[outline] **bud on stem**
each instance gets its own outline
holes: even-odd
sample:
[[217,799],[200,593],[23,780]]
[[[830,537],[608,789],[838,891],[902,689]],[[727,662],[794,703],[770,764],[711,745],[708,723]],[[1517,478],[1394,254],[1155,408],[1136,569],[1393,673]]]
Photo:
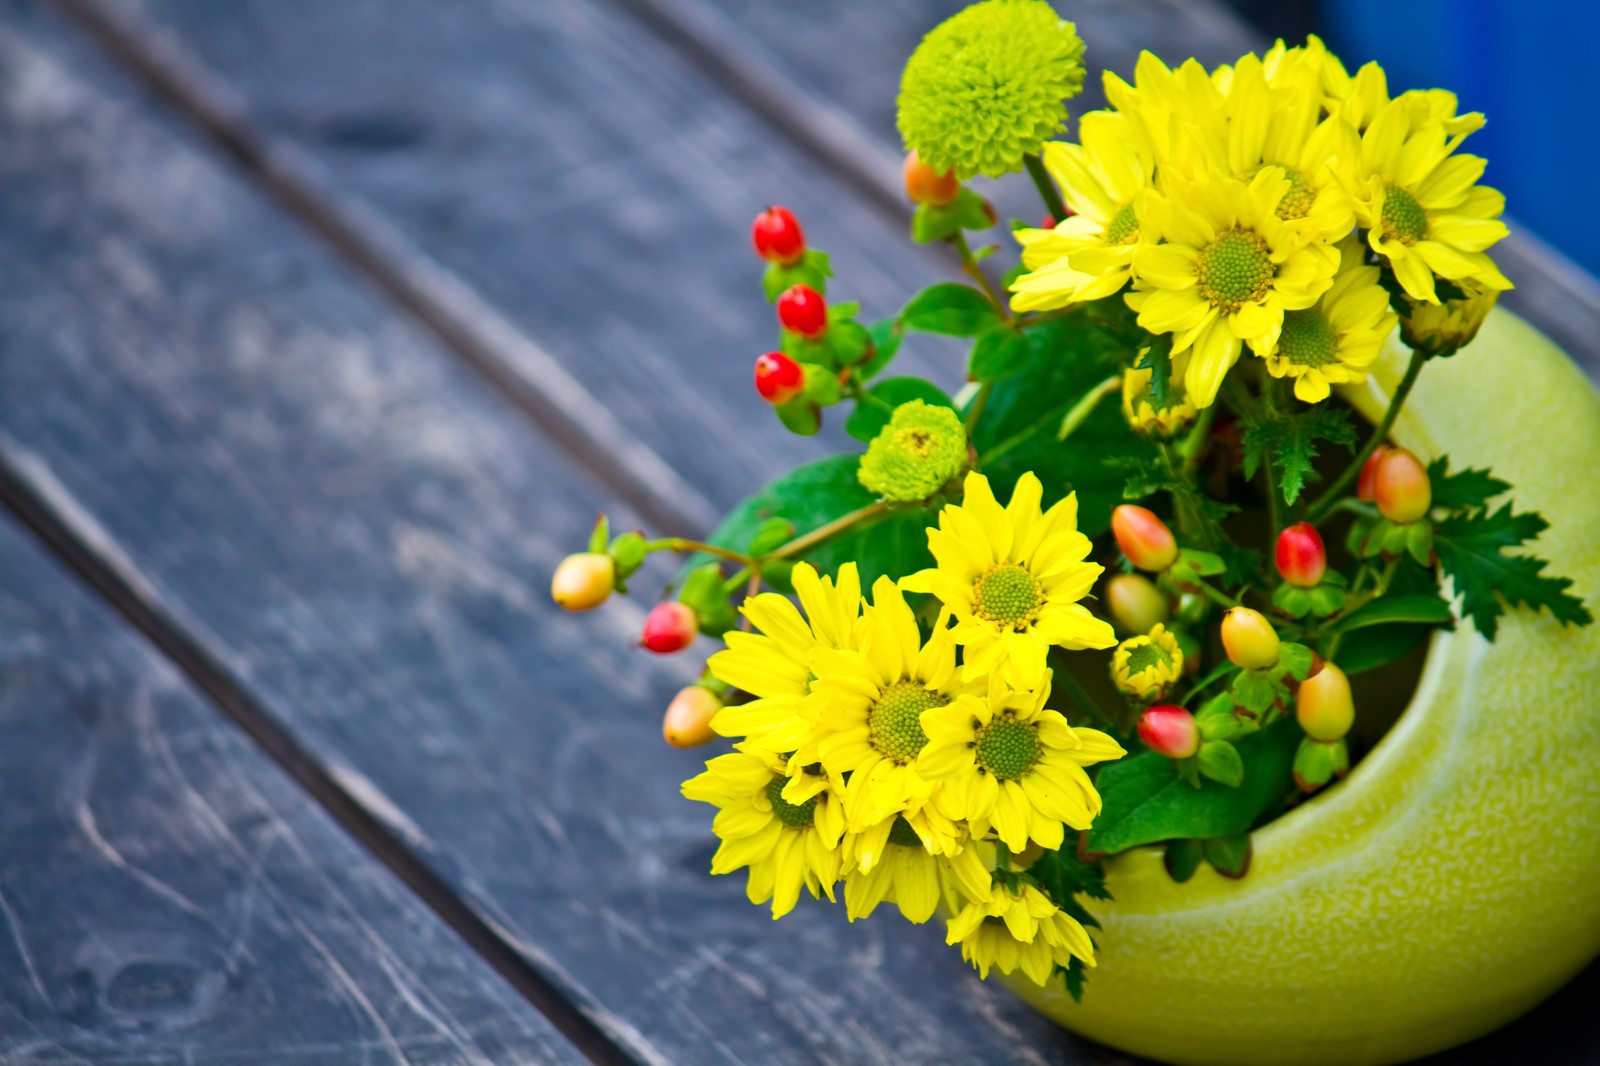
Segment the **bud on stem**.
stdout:
[[1321,670],[1299,684],[1296,700],[1296,713],[1300,725],[1311,738],[1325,742],[1339,740],[1347,734],[1354,721],[1353,699],[1348,679],[1339,667],[1330,662],[1325,662]]
[[1186,709],[1175,705],[1159,704],[1148,708],[1140,718],[1137,728],[1141,740],[1154,751],[1169,758],[1179,759],[1191,757],[1200,749],[1200,734],[1194,718]]
[[1116,574],[1107,583],[1105,594],[1110,613],[1120,628],[1129,635],[1140,635],[1148,633],[1157,625],[1166,623],[1170,618],[1170,608],[1166,598],[1149,579],[1137,574]]
[[567,611],[584,611],[596,607],[605,601],[614,589],[616,574],[614,561],[610,555],[599,552],[586,552],[568,555],[558,567],[552,577],[551,596],[557,604]]
[[647,616],[643,629],[641,643],[647,650],[660,654],[668,654],[680,651],[692,644],[699,630],[699,620],[695,611],[685,603],[674,601],[667,601],[656,605]]
[[1279,659],[1281,641],[1272,626],[1262,614],[1250,608],[1234,607],[1226,612],[1221,623],[1221,639],[1230,661],[1243,669],[1264,670],[1276,665]]
[[1374,481],[1375,500],[1381,515],[1393,522],[1403,524],[1412,523],[1426,516],[1431,505],[1431,486],[1426,470],[1414,454],[1404,448],[1391,448],[1384,455],[1375,472]]
[[1148,509],[1136,505],[1124,504],[1113,510],[1111,525],[1115,538],[1122,552],[1136,568],[1153,572],[1164,571],[1177,559],[1178,551],[1173,533],[1161,519]]
[[1276,563],[1278,571],[1285,581],[1300,588],[1314,588],[1322,581],[1326,568],[1326,555],[1323,540],[1314,526],[1306,522],[1300,522],[1283,529],[1276,546]]

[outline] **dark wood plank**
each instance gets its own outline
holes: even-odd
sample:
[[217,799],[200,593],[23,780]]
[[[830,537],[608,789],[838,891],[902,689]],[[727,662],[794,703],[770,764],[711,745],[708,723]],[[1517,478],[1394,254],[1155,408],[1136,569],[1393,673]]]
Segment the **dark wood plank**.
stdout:
[[709,878],[709,816],[676,793],[701,756],[663,749],[656,727],[659,710],[695,664],[651,659],[626,648],[642,613],[627,601],[585,618],[562,617],[544,601],[546,576],[606,500],[514,407],[342,271],[327,253],[141,94],[31,7],[10,3],[0,39],[0,224],[0,460],[64,531],[106,561],[126,594],[207,644],[233,684],[280,721],[499,933],[641,1062],[1119,1061],[1075,1044],[995,987],[980,985],[933,928],[912,928],[888,917],[848,928],[840,910],[807,905],[780,924],[746,903],[739,880]]
[[399,1064],[578,1063],[587,1061],[491,969],[341,830],[144,642],[47,557],[31,536],[0,516],[0,853],[0,1061],[11,1063]]
[[[961,0],[885,0],[867,5],[846,0],[816,0],[803,9],[753,0],[621,0],[713,68],[724,79],[881,204],[904,210],[898,170],[901,148],[894,121],[894,102],[902,63],[928,29],[966,4]],[[1105,105],[1097,71],[1105,69],[1130,77],[1140,51],[1147,49],[1173,64],[1193,55],[1209,66],[1232,61],[1267,42],[1215,0],[1081,0],[1057,7],[1077,24],[1086,44],[1087,78],[1084,93],[1071,104],[1074,114]],[[1503,300],[1557,341],[1595,377],[1600,378],[1600,282],[1513,220],[1512,234],[1494,253],[1518,287]],[[979,181],[1003,214],[1035,222],[1043,210],[1031,185],[1019,175],[994,183]]]

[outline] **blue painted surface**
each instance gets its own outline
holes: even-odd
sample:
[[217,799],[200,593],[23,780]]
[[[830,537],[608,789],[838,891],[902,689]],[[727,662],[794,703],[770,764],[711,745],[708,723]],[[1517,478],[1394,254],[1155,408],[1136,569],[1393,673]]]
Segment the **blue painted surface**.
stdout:
[[1600,5],[1552,0],[1323,0],[1321,18],[1327,41],[1353,71],[1368,60],[1378,60],[1388,71],[1391,91],[1442,86],[1458,93],[1463,111],[1482,111],[1489,121],[1462,149],[1489,159],[1485,182],[1507,193],[1508,213],[1593,273],[1600,273],[1600,214],[1592,206],[1593,175],[1600,164],[1600,128],[1593,104],[1600,95],[1600,65],[1593,61],[1593,45],[1600,32]]

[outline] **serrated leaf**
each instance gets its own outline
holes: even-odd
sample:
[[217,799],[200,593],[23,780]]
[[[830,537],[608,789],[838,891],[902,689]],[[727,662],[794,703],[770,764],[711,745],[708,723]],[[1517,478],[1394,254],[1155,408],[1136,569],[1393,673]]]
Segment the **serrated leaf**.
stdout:
[[1014,375],[1026,368],[1030,353],[1027,337],[1015,329],[999,326],[983,333],[977,338],[969,358],[968,378],[975,381],[996,380]]
[[1292,505],[1298,498],[1307,480],[1313,473],[1313,462],[1318,453],[1315,443],[1319,440],[1346,447],[1356,442],[1356,431],[1344,409],[1322,406],[1307,411],[1272,415],[1247,425],[1243,436],[1245,478],[1253,478],[1267,455],[1271,455],[1285,502]]
[[873,441],[888,423],[894,408],[914,400],[921,400],[930,405],[955,409],[955,405],[949,396],[936,386],[920,378],[908,377],[895,377],[882,380],[867,392],[867,396],[879,402],[860,399],[846,423],[846,431],[850,436],[865,442]]
[[1510,606],[1526,606],[1533,609],[1548,608],[1554,617],[1567,624],[1588,625],[1594,618],[1580,599],[1568,592],[1572,580],[1545,574],[1546,561],[1531,555],[1514,555],[1505,553],[1535,539],[1548,525],[1538,513],[1513,513],[1509,502],[1493,513],[1459,514],[1441,521],[1435,529],[1434,546],[1443,570],[1449,575],[1464,612],[1484,636],[1493,641],[1499,616]]
[[1162,334],[1151,339],[1149,345],[1140,352],[1140,357],[1135,364],[1134,369],[1147,369],[1151,371],[1150,394],[1154,406],[1160,408],[1168,405],[1170,384],[1172,372],[1171,358],[1172,334]]
[[995,309],[986,296],[970,286],[953,283],[944,283],[928,287],[915,295],[901,312],[900,321],[905,328],[953,336],[972,337],[996,324],[998,319]]
[[1482,510],[1489,500],[1510,491],[1511,486],[1485,469],[1471,469],[1449,473],[1447,459],[1441,456],[1433,461],[1427,469],[1431,489],[1433,506],[1451,510]]
[[1235,789],[1207,780],[1194,789],[1183,781],[1171,760],[1152,752],[1120,760],[1101,769],[1096,782],[1104,806],[1088,835],[1086,845],[1091,851],[1114,854],[1142,844],[1183,837],[1207,838],[1236,835],[1249,829],[1257,817],[1292,788],[1291,768],[1296,747],[1302,734],[1293,719],[1286,719],[1264,730],[1240,738],[1235,745],[1244,767],[1243,782]]

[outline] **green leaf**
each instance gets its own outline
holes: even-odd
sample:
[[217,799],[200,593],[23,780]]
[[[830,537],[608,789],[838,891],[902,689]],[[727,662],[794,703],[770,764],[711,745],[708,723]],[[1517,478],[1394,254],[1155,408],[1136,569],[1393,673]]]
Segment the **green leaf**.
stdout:
[[793,433],[803,436],[812,436],[818,433],[821,427],[821,415],[818,406],[802,395],[774,408],[781,423]]
[[970,380],[979,381],[1005,378],[1021,372],[1027,366],[1030,352],[1028,340],[1025,335],[1010,327],[999,326],[980,334],[969,357],[968,376]]
[[1246,479],[1253,478],[1269,452],[1279,474],[1280,486],[1285,502],[1292,505],[1298,498],[1308,477],[1313,474],[1313,461],[1317,455],[1316,442],[1320,440],[1347,447],[1354,445],[1357,433],[1345,409],[1321,406],[1302,412],[1274,414],[1247,424],[1243,438],[1245,451],[1244,472]]
[[[791,522],[799,536],[874,502],[876,498],[857,479],[859,455],[847,454],[830,457],[798,468],[779,478],[736,506],[710,536],[709,543],[743,551],[767,521],[778,517]],[[879,576],[886,574],[897,578],[932,565],[932,557],[927,548],[927,526],[934,521],[934,511],[911,506],[895,509],[825,542],[800,557],[826,573],[836,573],[841,564],[855,560],[859,566],[864,589]],[[785,575],[769,569],[765,575],[772,586],[788,592]]]
[[[812,264],[811,257],[822,253],[808,252],[806,260],[792,265],[769,263],[762,277],[763,289],[769,302],[774,302],[788,289],[797,284],[806,284],[821,294],[826,293],[826,273]],[[823,256],[824,266],[827,259]]]
[[[802,262],[804,266],[813,270],[825,277],[832,277],[833,273],[829,254],[818,249],[808,248],[805,253]],[[817,287],[819,292],[823,291],[821,287]]]
[[1219,873],[1231,878],[1242,878],[1248,870],[1253,854],[1250,834],[1243,833],[1235,835],[1208,839],[1203,844],[1204,859]]
[[1232,743],[1221,739],[1206,741],[1201,747],[1198,754],[1199,769],[1204,776],[1231,788],[1237,787],[1243,782],[1244,766],[1238,751]]
[[1264,671],[1242,670],[1235,677],[1230,691],[1236,704],[1257,715],[1264,713],[1280,696],[1287,693],[1287,688]]
[[903,335],[897,318],[886,318],[871,324],[866,328],[872,343],[872,351],[867,361],[855,371],[860,379],[867,380],[883,370],[898,352]]
[[[1073,489],[1078,493],[1080,530],[1092,537],[1107,531],[1111,509],[1122,502],[1123,474],[1114,462],[1135,462],[1155,456],[1152,445],[1131,433],[1116,403],[1106,402],[1097,405],[1064,446],[1054,438],[1063,416],[1096,384],[1121,368],[1122,350],[1118,343],[1076,314],[1027,328],[1028,362],[1022,371],[996,382],[972,439],[984,471],[1001,501],[1007,499],[1019,475],[1032,470],[1042,480],[1047,508]],[[1004,441],[1007,450],[993,459],[981,458]]]
[[1147,369],[1151,371],[1150,390],[1151,399],[1156,407],[1167,407],[1172,369],[1171,360],[1172,334],[1162,334],[1151,339],[1149,346],[1142,351],[1134,369]]
[[1572,580],[1545,574],[1546,561],[1530,555],[1512,555],[1505,552],[1530,542],[1548,526],[1538,513],[1513,514],[1510,503],[1491,513],[1457,514],[1439,523],[1435,530],[1434,546],[1444,571],[1449,575],[1464,610],[1481,634],[1493,641],[1499,616],[1510,606],[1524,605],[1535,609],[1548,608],[1554,617],[1568,624],[1587,625],[1594,619],[1581,600],[1567,591]]
[[1169,875],[1176,883],[1183,883],[1190,880],[1199,867],[1204,858],[1203,844],[1199,840],[1188,838],[1170,840],[1165,847],[1164,864]]
[[838,402],[842,396],[842,389],[836,373],[826,367],[813,364],[803,364],[804,384],[804,396],[813,403],[823,406],[829,406]]
[[795,534],[795,527],[789,520],[781,517],[776,517],[767,520],[761,524],[745,549],[749,555],[758,557],[767,554],[791,540]]
[[960,219],[953,205],[942,205],[922,204],[917,207],[913,215],[911,225],[911,236],[916,243],[925,244],[951,238],[962,229]]
[[1206,742],[1231,740],[1246,731],[1244,724],[1236,714],[1233,699],[1226,691],[1211,698],[1196,715],[1196,723],[1202,737]]
[[956,199],[951,206],[960,228],[970,230],[985,230],[993,227],[997,220],[992,208],[985,199],[965,186],[961,186]]
[[895,407],[914,400],[923,400],[926,404],[956,409],[953,400],[936,386],[920,378],[908,377],[896,377],[883,380],[867,392],[867,396],[879,401],[860,400],[846,423],[846,433],[863,442],[871,442],[888,423]]
[[1304,645],[1284,640],[1280,647],[1279,664],[1273,671],[1280,676],[1285,673],[1298,680],[1304,680],[1309,676],[1314,659],[1313,651]]
[[833,365],[841,367],[852,366],[867,358],[872,351],[874,342],[867,329],[853,320],[844,320],[831,324],[823,339],[827,347]]
[[830,305],[827,309],[827,318],[830,326],[842,322],[854,319],[861,309],[860,303],[856,301],[841,301]]
[[943,283],[926,288],[912,298],[901,313],[900,318],[904,328],[955,336],[972,337],[998,323],[998,318],[994,307],[984,295],[970,286],[952,283]]
[[1496,477],[1486,469],[1469,469],[1449,474],[1447,458],[1441,456],[1433,461],[1426,470],[1430,481],[1433,506],[1451,510],[1480,510],[1486,507],[1489,500],[1510,490],[1510,484]]
[[1453,624],[1454,616],[1449,603],[1437,594],[1420,593],[1408,595],[1387,595],[1371,602],[1334,624],[1329,632],[1339,633],[1367,627],[1399,622],[1448,627]]
[[1257,817],[1292,788],[1291,771],[1294,753],[1302,734],[1294,720],[1286,719],[1266,729],[1240,738],[1235,745],[1244,767],[1243,782],[1235,789],[1210,780],[1193,789],[1183,782],[1171,760],[1151,752],[1112,763],[1100,771],[1096,782],[1104,807],[1087,836],[1087,849],[1110,855],[1144,844],[1182,837],[1207,838],[1237,835],[1249,829]]
[[1403,657],[1432,632],[1434,627],[1416,623],[1390,623],[1356,630],[1342,637],[1334,657],[1337,664],[1349,676],[1375,669]]

